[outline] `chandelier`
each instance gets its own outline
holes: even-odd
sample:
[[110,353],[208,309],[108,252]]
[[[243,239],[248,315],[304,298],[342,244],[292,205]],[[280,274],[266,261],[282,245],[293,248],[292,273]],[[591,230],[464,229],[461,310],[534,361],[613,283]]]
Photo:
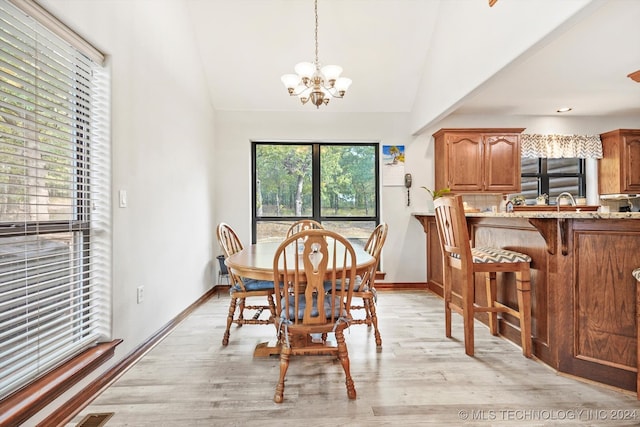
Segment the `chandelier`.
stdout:
[[285,74],[280,78],[288,91],[290,96],[298,96],[303,105],[309,101],[319,109],[319,105],[328,104],[331,98],[343,98],[347,90],[352,83],[351,79],[339,76],[342,72],[342,67],[335,65],[328,65],[321,68],[318,58],[318,11],[317,0],[315,0],[315,60],[313,63],[309,62],[303,62],[299,63],[294,67],[296,74]]

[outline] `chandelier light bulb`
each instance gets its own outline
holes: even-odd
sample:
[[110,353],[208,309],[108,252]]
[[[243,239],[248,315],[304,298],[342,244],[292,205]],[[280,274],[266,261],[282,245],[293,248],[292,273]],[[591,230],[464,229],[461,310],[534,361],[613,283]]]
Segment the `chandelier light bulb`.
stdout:
[[294,89],[298,86],[301,80],[299,75],[295,74],[286,74],[281,77],[281,80],[285,86],[288,90],[290,94],[293,93]]
[[310,62],[299,62],[294,68],[295,72],[303,79],[306,78],[310,79],[314,74],[316,70],[316,68],[314,64]]
[[341,77],[337,79],[335,83],[335,87],[338,91],[338,92],[342,94],[341,96],[343,96],[346,91],[347,91],[352,82],[352,80],[348,78],[345,77]]
[[335,82],[343,71],[341,66],[336,65],[329,65],[322,67],[321,71],[322,73],[325,77],[326,81],[330,83],[331,86],[333,86],[332,82]]

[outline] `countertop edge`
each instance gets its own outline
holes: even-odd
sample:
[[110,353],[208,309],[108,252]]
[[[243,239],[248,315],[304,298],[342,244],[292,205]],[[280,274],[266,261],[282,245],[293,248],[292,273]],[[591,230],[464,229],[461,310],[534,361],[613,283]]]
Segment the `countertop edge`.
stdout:
[[[491,218],[553,218],[576,219],[636,219],[640,220],[640,212],[612,212],[608,213],[596,212],[561,212],[539,211],[526,211],[522,212],[504,213],[482,212],[467,212],[466,217]],[[411,212],[411,216],[434,216],[434,212],[422,211]]]

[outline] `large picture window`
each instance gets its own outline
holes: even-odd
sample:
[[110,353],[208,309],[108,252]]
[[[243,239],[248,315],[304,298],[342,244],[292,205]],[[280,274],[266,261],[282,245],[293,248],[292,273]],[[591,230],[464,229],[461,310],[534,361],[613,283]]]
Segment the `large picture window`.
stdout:
[[253,176],[253,242],[283,239],[289,226],[296,220],[310,218],[322,223],[325,228],[341,233],[354,242],[364,243],[379,221],[379,145],[375,143],[292,143],[252,142]]
[[[109,281],[110,277],[110,238],[109,171],[107,74],[101,63],[96,62],[42,25],[31,16],[4,0],[0,0],[0,399],[65,362],[86,348],[110,337]],[[34,3],[24,1],[25,8]]]

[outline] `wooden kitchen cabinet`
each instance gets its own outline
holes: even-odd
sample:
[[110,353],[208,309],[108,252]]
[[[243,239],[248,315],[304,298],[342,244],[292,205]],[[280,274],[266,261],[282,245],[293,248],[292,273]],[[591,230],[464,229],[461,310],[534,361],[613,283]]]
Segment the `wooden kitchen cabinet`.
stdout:
[[459,193],[516,193],[520,192],[521,184],[520,133],[525,129],[521,128],[476,128],[472,129],[441,129],[433,135],[435,146],[435,189],[450,188],[452,192]]
[[640,193],[640,129],[618,129],[600,135],[603,148],[603,158],[598,160],[599,166],[599,194],[636,194]]

